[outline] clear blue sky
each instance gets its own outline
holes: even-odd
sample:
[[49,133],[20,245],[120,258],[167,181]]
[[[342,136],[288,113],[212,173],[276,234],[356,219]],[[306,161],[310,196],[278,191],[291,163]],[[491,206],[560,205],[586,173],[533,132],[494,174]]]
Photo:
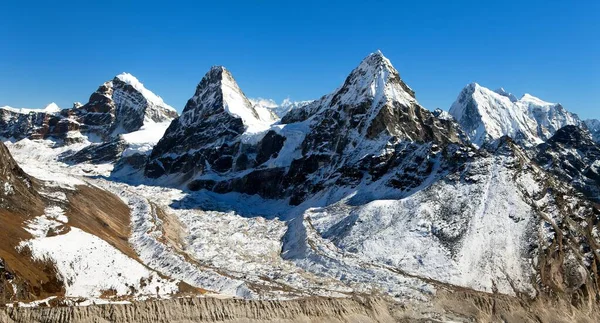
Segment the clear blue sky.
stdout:
[[232,72],[247,96],[272,98],[279,101],[289,96],[296,100],[317,98],[334,90],[363,57],[379,48],[390,59],[406,82],[416,91],[418,100],[429,109],[440,107],[447,110],[465,84],[475,81],[489,88],[503,87],[519,96],[528,92],[550,102],[558,102],[585,118],[600,117],[600,1],[396,1],[245,1],[180,2],[88,1],[3,1],[0,5],[0,105],[36,108],[53,101],[67,108],[74,101],[86,102],[90,95],[101,83],[124,71],[134,74],[149,88],[179,110],[193,93],[196,85],[211,65],[224,65]]

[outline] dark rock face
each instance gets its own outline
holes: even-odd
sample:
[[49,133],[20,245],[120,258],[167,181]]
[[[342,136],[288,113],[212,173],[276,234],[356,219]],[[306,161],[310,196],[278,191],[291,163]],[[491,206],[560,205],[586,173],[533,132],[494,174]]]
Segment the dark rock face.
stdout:
[[[173,121],[151,154],[145,173],[149,178],[157,178],[164,175],[175,174],[188,178],[196,174],[202,174],[208,171],[212,171],[221,174],[234,169],[244,169],[256,165],[256,154],[245,154],[241,150],[240,136],[244,133],[246,126],[241,118],[230,113],[226,108],[231,105],[239,105],[251,116],[258,119],[258,115],[250,102],[243,94],[228,71],[222,67],[213,67],[204,77],[199,84],[194,95],[187,103],[180,117]],[[239,98],[234,102],[227,102],[230,98],[223,91],[231,91]],[[263,160],[266,156],[261,155]]]
[[535,161],[543,167],[574,187],[586,195],[586,197],[600,204],[600,145],[594,142],[589,132],[577,126],[565,126],[557,131],[547,142],[538,146]]
[[68,141],[68,131],[79,131],[79,123],[72,119],[63,116],[59,114],[54,114],[43,112],[36,112],[22,113],[13,111],[6,109],[0,109],[0,137],[8,139],[20,140],[25,138],[36,139],[45,139],[51,137]]
[[92,144],[72,154],[69,152],[65,153],[60,159],[64,162],[75,164],[80,163],[87,163],[98,164],[111,163],[115,162],[120,158],[123,151],[127,148],[127,144],[123,141],[119,139],[116,139],[105,143],[97,144]]
[[122,80],[118,75],[111,81],[105,83],[98,88],[98,90],[91,95],[88,103],[70,110],[82,124],[82,130],[88,132],[92,132],[106,140],[123,133],[127,133],[139,130],[143,125],[146,119],[156,122],[160,122],[167,121],[176,117],[177,113],[169,107],[164,104],[154,102],[133,86]]
[[[266,198],[290,198],[291,204],[299,204],[310,196],[332,185],[357,185],[362,181],[377,181],[394,169],[409,165],[421,171],[413,178],[408,177],[409,170],[397,173],[389,179],[389,186],[404,190],[417,187],[427,177],[442,169],[435,167],[429,156],[441,159],[448,148],[460,152],[464,141],[457,124],[450,120],[438,118],[418,104],[411,89],[402,81],[398,73],[384,56],[378,53],[369,56],[349,75],[342,87],[335,92],[307,105],[291,110],[281,121],[290,125],[271,127],[257,142],[247,142],[241,139],[245,129],[245,121],[228,113],[222,87],[223,82],[235,83],[228,72],[222,68],[213,68],[201,81],[193,98],[189,100],[181,117],[174,121],[153,151],[146,169],[146,176],[153,178],[171,175],[188,184],[191,190],[205,189],[223,193],[232,191],[250,194],[258,194]],[[295,140],[298,146],[285,149],[286,144],[292,144],[287,127],[304,129],[301,141]],[[273,163],[281,157],[287,162]],[[255,113],[248,104],[246,112]],[[292,159],[282,153],[296,155]],[[242,91],[235,85],[236,93]],[[448,162],[444,167],[451,167]]]
[[82,140],[81,134],[88,135],[92,134],[104,141],[109,141],[114,139],[120,134],[136,131],[142,127],[145,121],[162,122],[169,121],[177,116],[177,112],[150,93],[146,89],[141,90],[124,81],[120,75],[102,85],[90,97],[89,102],[84,105],[76,104],[70,109],[65,109],[57,113],[53,113],[33,111],[26,113],[14,111],[7,109],[0,109],[0,137],[18,140],[26,138],[33,139],[44,139],[51,138],[60,140],[65,144],[70,144]]

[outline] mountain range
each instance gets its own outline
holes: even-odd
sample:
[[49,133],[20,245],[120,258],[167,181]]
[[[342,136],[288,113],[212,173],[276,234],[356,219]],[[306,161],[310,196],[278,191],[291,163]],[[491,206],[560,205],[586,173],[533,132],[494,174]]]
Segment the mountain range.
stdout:
[[[6,304],[80,305],[206,294],[253,299],[281,300],[290,298],[378,296],[393,304],[418,304],[423,317],[440,320],[478,320],[482,318],[454,305],[440,310],[442,295],[464,293],[465,297],[523,304],[561,301],[579,311],[596,312],[599,298],[600,235],[600,120],[583,120],[558,103],[549,103],[526,93],[520,99],[501,88],[494,91],[475,83],[467,84],[447,112],[426,110],[389,60],[379,51],[366,56],[338,88],[316,100],[298,102],[248,98],[225,67],[213,66],[202,78],[180,114],[128,73],[120,74],[94,91],[87,102],[63,110],[54,105],[38,110],[0,108],[0,185],[1,222],[12,238],[0,241],[1,296]],[[535,320],[533,304],[516,321]],[[512,311],[503,307],[489,314],[497,318]],[[488,311],[484,300],[477,305],[481,312]]]

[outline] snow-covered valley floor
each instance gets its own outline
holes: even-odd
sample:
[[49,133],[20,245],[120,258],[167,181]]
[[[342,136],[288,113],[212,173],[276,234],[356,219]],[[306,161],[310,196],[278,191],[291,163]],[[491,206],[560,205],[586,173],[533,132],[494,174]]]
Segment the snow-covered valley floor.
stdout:
[[[33,255],[54,262],[61,276],[70,283],[67,296],[98,296],[108,289],[117,291],[117,295],[127,294],[127,275],[102,274],[102,283],[82,285],[78,279],[85,280],[90,275],[103,272],[101,259],[109,254],[120,259],[108,261],[120,263],[132,262],[127,266],[132,280],[144,276],[157,284],[146,284],[135,291],[134,297],[155,296],[158,289],[163,296],[175,292],[175,283],[180,281],[217,295],[257,299],[285,299],[316,295],[342,297],[357,293],[378,293],[391,295],[400,299],[424,299],[436,291],[433,286],[417,278],[408,277],[395,270],[374,264],[342,251],[309,227],[300,212],[291,208],[281,201],[272,201],[233,193],[222,195],[202,191],[189,193],[178,189],[143,185],[135,186],[109,179],[113,165],[65,164],[56,160],[63,150],[48,147],[52,142],[23,140],[8,146],[15,159],[28,174],[45,181],[46,195],[61,195],[60,190],[75,190],[78,185],[90,185],[116,194],[131,210],[131,234],[129,241],[141,263],[109,248],[109,244],[74,227],[65,233],[49,237],[40,237],[21,243],[32,250]],[[299,243],[291,249],[284,250],[284,240],[289,238],[291,229]],[[46,216],[46,226],[60,225],[60,221]],[[81,257],[86,253],[95,254],[92,258]],[[30,224],[31,230],[37,230],[36,224]],[[296,220],[283,221],[283,217]]]

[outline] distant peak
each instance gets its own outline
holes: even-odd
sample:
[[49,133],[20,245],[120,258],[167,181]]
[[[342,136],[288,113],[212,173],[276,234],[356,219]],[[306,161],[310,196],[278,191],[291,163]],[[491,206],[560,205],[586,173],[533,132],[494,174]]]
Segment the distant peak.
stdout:
[[56,113],[61,111],[61,108],[55,103],[53,102],[49,104],[43,109],[44,112],[51,113]]

